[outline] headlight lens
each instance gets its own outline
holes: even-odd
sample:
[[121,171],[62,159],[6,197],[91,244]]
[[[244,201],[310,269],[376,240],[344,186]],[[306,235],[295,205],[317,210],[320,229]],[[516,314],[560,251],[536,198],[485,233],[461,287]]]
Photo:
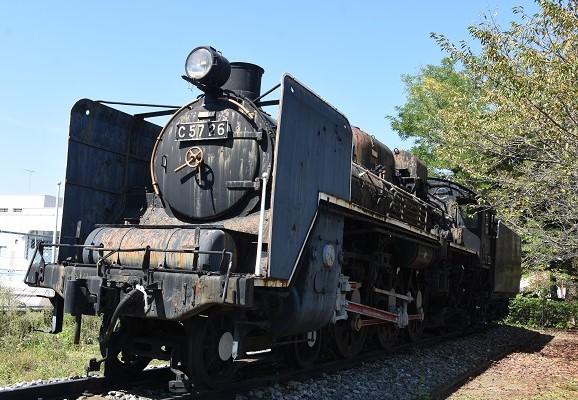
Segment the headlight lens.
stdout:
[[213,57],[211,53],[207,48],[202,47],[196,49],[191,52],[187,58],[185,66],[186,72],[190,78],[199,80],[206,76],[211,69],[213,65]]
[[225,84],[229,78],[231,69],[228,60],[213,48],[208,46],[202,46],[194,49],[187,57],[185,65],[185,70],[188,77],[197,81],[206,87],[206,89],[218,88]]

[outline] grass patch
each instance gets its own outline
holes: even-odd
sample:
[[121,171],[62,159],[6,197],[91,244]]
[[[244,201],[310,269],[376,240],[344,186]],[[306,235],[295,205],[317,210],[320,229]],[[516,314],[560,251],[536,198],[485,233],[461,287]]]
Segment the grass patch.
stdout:
[[35,331],[35,329],[47,329],[51,323],[51,311],[32,311],[19,309],[17,304],[11,303],[10,296],[0,292],[0,386],[6,385],[18,382],[52,378],[83,375],[85,366],[90,358],[101,358],[98,343],[99,326],[101,321],[99,317],[83,317],[80,344],[75,346],[73,342],[74,326],[74,319],[71,315],[65,314],[63,332],[55,335]]
[[562,383],[555,387],[549,389],[547,392],[531,397],[530,400],[556,400],[565,399],[572,400],[578,398],[578,380],[574,379],[569,380],[569,381]]

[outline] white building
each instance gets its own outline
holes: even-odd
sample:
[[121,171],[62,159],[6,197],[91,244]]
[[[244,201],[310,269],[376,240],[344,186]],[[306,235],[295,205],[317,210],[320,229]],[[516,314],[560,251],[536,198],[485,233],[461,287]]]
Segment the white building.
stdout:
[[[42,305],[39,298],[35,298],[35,294],[45,294],[46,291],[32,290],[23,283],[25,273],[33,256],[36,245],[40,241],[52,243],[55,227],[57,227],[57,243],[60,229],[62,210],[62,198],[59,199],[58,220],[57,222],[56,196],[44,195],[0,195],[0,286],[11,288],[19,301],[33,308]],[[45,259],[51,262],[51,254],[49,250],[45,252]]]

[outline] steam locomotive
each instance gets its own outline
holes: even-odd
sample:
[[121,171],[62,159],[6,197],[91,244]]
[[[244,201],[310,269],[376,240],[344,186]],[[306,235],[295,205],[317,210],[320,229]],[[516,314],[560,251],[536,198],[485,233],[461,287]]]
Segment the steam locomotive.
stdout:
[[[416,342],[427,330],[457,328],[502,317],[507,311],[507,300],[518,292],[520,273],[520,237],[496,217],[492,209],[478,204],[476,193],[452,181],[427,177],[427,167],[408,151],[391,150],[361,129],[350,126],[346,117],[290,75],[284,75],[280,84],[261,95],[262,68],[251,63],[230,62],[211,46],[195,48],[186,59],[184,79],[203,93],[181,108],[130,115],[101,102],[82,99],[72,107],[61,236],[58,244],[40,243],[24,280],[30,286],[54,289],[52,333],[61,331],[64,312],[76,317],[75,340],[79,340],[82,314],[103,316],[99,339],[103,359],[91,361],[90,369],[97,370],[103,362],[105,375],[132,375],[140,373],[152,359],[168,360],[176,378],[169,383],[174,391],[186,390],[194,380],[212,388],[236,377],[238,369],[252,361],[282,356],[295,366],[306,367],[316,362],[324,342],[340,357],[353,358],[370,342],[387,350],[403,336]],[[44,249],[59,247],[57,263],[46,261]],[[161,114],[171,115],[163,128],[147,120]],[[277,120],[264,110],[278,108]],[[263,100],[278,90],[279,100]]]

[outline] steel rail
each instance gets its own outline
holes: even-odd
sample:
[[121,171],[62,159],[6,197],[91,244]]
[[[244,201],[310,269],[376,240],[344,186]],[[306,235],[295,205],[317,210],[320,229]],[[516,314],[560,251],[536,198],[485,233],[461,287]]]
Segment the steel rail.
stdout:
[[60,381],[0,390],[0,400],[25,400],[38,399],[47,400],[68,398],[85,394],[93,394],[104,393],[109,391],[115,389],[141,385],[155,381],[162,381],[173,376],[168,366],[161,368],[151,368],[144,371],[134,380],[123,378],[109,378],[102,376],[93,376],[73,378]]

